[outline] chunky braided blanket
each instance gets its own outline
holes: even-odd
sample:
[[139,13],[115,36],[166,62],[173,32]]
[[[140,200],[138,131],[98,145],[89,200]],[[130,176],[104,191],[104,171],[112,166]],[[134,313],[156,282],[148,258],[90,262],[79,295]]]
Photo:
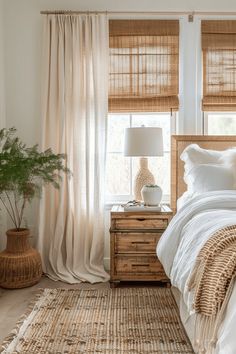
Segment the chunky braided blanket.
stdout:
[[218,231],[205,243],[198,256],[192,273],[188,283],[189,290],[194,290],[194,308],[196,315],[195,336],[196,346],[199,352],[209,354],[214,352],[214,348],[217,340],[217,333],[226,307],[231,294],[234,283],[236,271],[236,225],[226,227]]

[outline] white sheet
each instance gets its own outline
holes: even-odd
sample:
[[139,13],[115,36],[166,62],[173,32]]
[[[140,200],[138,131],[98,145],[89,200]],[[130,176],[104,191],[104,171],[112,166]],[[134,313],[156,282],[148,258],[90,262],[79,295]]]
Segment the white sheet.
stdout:
[[[193,315],[192,307],[193,295],[187,289],[187,280],[190,275],[197,256],[202,246],[212,234],[220,228],[230,225],[236,224],[236,191],[220,191],[208,192],[194,198],[186,203],[179,211],[172,220],[169,226],[159,241],[157,249],[157,254],[164,267],[166,273],[170,278],[173,286],[177,287],[181,291],[185,303],[189,311],[189,315]],[[236,354],[236,337],[235,333],[236,325],[236,285],[227,308],[226,315],[218,334],[218,340],[215,354]]]

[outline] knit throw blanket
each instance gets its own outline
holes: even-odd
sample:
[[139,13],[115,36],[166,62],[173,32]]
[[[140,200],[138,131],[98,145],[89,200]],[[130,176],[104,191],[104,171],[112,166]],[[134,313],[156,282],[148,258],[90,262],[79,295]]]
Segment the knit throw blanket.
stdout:
[[210,354],[214,353],[215,345],[217,341],[217,333],[222,320],[224,313],[226,307],[232,291],[234,283],[236,271],[236,225],[226,227],[217,231],[205,244],[200,251],[188,283],[189,290],[194,290],[194,309],[196,314],[195,335],[195,345],[199,353],[205,353]]

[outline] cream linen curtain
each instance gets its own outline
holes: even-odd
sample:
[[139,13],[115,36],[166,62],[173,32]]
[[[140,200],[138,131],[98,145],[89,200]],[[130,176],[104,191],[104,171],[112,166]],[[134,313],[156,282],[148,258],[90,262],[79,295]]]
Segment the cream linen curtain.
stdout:
[[43,71],[43,141],[42,145],[44,149],[51,147],[55,153],[67,153],[67,163],[73,174],[72,178],[64,177],[59,192],[48,186],[44,191],[40,207],[39,237],[38,248],[42,255],[44,272],[52,279],[73,283],[87,281],[91,283],[108,280],[108,275],[105,271],[103,265],[104,229],[104,206],[103,202],[104,184],[105,145],[108,93],[108,21],[106,15],[93,15],[47,15],[44,24]]

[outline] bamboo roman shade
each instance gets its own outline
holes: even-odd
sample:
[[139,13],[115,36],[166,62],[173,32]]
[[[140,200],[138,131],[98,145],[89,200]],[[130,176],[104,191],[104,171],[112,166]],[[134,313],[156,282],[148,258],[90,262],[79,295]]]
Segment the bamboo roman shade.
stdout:
[[179,21],[173,20],[109,20],[109,27],[110,66],[109,79],[109,112],[158,112],[177,111],[179,106],[178,94],[179,88]]
[[226,20],[206,20],[202,22],[202,40],[203,62],[203,96],[202,107],[203,111],[236,111],[236,21]]

